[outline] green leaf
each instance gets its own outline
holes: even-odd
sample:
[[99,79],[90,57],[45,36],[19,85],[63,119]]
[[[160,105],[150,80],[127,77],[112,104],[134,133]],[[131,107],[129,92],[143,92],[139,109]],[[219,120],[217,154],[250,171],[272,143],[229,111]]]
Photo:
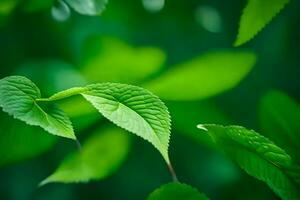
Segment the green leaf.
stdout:
[[229,156],[244,170],[250,175],[264,182],[280,197],[285,200],[294,200],[300,198],[299,188],[300,184],[300,173],[299,166],[295,166],[293,161],[287,153],[268,139],[252,130],[248,130],[242,127],[238,126],[205,125],[198,125],[198,128],[206,130],[220,148]]
[[82,61],[82,69],[83,73],[87,79],[93,82],[99,81],[104,82],[111,82],[134,83],[141,81],[158,71],[163,66],[166,59],[166,56],[164,52],[157,48],[151,47],[143,47],[135,48],[118,39],[114,38],[99,36],[93,36],[86,41],[82,49],[83,56]]
[[153,144],[160,152],[168,164],[170,164],[168,153],[168,146],[170,135],[170,116],[167,108],[159,98],[143,88],[124,84],[110,83],[93,84],[85,87],[76,87],[65,90],[55,94],[48,98],[41,98],[40,91],[31,81],[24,77],[16,76],[12,76],[0,80],[0,105],[4,111],[12,115],[16,118],[26,122],[30,125],[36,125],[40,126],[49,132],[58,135],[75,139],[71,123],[62,111],[54,107],[50,108],[48,113],[40,107],[37,103],[48,103],[52,101],[62,100],[75,95],[80,94],[96,108],[105,117],[119,126],[143,138]]
[[289,1],[290,0],[249,0],[247,5],[243,11],[243,13],[240,20],[240,24],[237,38],[234,44],[234,46],[239,46],[245,43],[250,40],[268,24],[284,7]]
[[128,136],[125,131],[118,128],[108,128],[104,129],[100,129],[96,130],[93,134],[84,144],[80,152],[74,153],[65,159],[54,173],[40,183],[42,185],[53,182],[72,183],[82,182],[86,182],[90,180],[98,180],[103,179],[117,171],[120,166],[126,158],[129,151],[130,145],[130,141]]
[[81,14],[86,15],[99,15],[103,12],[106,7],[106,5],[108,2],[108,0],[65,0],[74,10]]
[[299,162],[300,160],[300,143],[299,145],[300,137],[300,107],[298,103],[285,94],[281,92],[277,91],[270,91],[263,97],[261,102],[260,109],[260,122],[263,132],[278,145],[286,150],[292,156]]
[[[39,155],[45,152],[51,148],[55,143],[57,138],[51,135],[47,134],[41,129],[37,127],[28,126],[22,122],[18,120],[13,120],[4,113],[0,111],[0,122],[1,120],[0,127],[0,166],[11,164],[17,162],[31,158]],[[32,144],[34,140],[34,145]]]
[[207,98],[213,96],[230,89],[237,85],[249,72],[255,64],[256,60],[255,54],[248,52],[240,52],[222,51],[207,54],[199,57],[187,62],[174,67],[159,77],[145,84],[144,87],[148,89],[164,99],[169,100],[197,100]]
[[139,136],[153,144],[160,152],[168,164],[169,163],[168,150],[168,146],[170,135],[170,116],[167,108],[159,98],[143,88],[124,84],[112,83],[102,83],[100,84],[95,84],[87,86],[88,91],[83,93],[84,98],[88,101],[105,117],[117,125]]
[[200,193],[199,192],[198,190],[188,185],[181,183],[177,182],[175,183],[169,183],[164,185],[157,189],[148,196],[147,200],[177,200],[175,199],[182,200],[208,200],[208,198],[204,195]]
[[48,112],[38,105],[36,100],[42,97],[40,91],[35,84],[28,79],[24,77],[18,76],[10,76],[0,80],[0,106],[4,109],[2,110],[15,118],[23,121],[30,125],[37,126],[41,127],[50,133],[56,135],[68,138],[74,139],[76,138],[74,134],[71,122],[67,116],[65,115],[63,111],[53,105],[51,107]]

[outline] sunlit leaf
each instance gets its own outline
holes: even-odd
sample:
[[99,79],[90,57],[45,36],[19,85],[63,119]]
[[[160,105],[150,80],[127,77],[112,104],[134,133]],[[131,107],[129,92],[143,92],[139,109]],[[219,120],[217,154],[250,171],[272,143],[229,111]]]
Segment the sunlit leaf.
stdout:
[[106,83],[94,84],[83,87],[75,87],[57,93],[47,98],[42,98],[39,89],[27,78],[19,76],[11,76],[0,80],[0,105],[4,111],[17,118],[28,123],[30,125],[35,125],[40,126],[52,134],[58,135],[75,139],[71,123],[64,112],[54,107],[49,108],[48,113],[38,105],[43,103],[47,104],[56,101],[62,100],[80,94],[96,108],[105,117],[117,125],[139,136],[153,144],[159,151],[167,163],[170,164],[168,153],[168,147],[170,135],[170,116],[167,108],[159,98],[148,91],[139,87],[130,85],[114,83]]
[[65,0],[74,10],[81,14],[86,15],[99,15],[103,12],[106,7],[106,5],[108,2],[108,0]]
[[0,80],[0,105],[4,111],[11,115],[15,118],[23,121],[30,125],[39,126],[47,131],[52,134],[68,138],[75,139],[75,137],[71,123],[69,119],[62,110],[53,105],[52,105],[48,112],[39,105],[37,104],[36,100],[42,97],[40,91],[35,84],[28,79],[24,77],[18,76],[10,76]]
[[300,108],[299,104],[289,97],[283,93],[278,91],[271,91],[263,97],[261,102],[260,111],[260,121],[262,128],[263,132],[278,145],[287,150],[288,153],[293,156],[300,162],[300,143],[299,145],[300,137]]
[[182,200],[208,200],[208,199],[205,195],[201,194],[198,190],[188,185],[182,183],[176,182],[178,183],[169,183],[164,185],[157,189],[148,196],[147,200],[177,200],[175,199]]
[[28,126],[22,122],[18,121],[19,120],[14,120],[9,117],[1,111],[0,114],[0,166],[10,164],[34,157],[39,155],[50,149],[54,144],[56,140],[56,137],[44,133],[46,132],[37,127]]
[[238,84],[249,72],[256,62],[256,58],[255,54],[248,52],[240,52],[222,51],[220,52],[208,53],[192,60],[181,64],[172,68],[164,74],[153,80],[143,86],[153,92],[163,99],[170,100],[195,100],[207,98],[216,95],[232,88]]
[[99,180],[103,179],[117,171],[120,166],[123,162],[127,156],[129,149],[130,145],[130,141],[128,136],[125,131],[118,128],[107,128],[105,129],[100,129],[96,130],[93,134],[84,144],[80,152],[74,153],[65,159],[54,173],[44,180],[41,184],[42,185],[53,182],[72,183],[82,182],[86,182],[92,180]]
[[245,43],[250,40],[268,24],[284,7],[289,1],[290,0],[249,0],[247,6],[244,8],[243,13],[240,20],[240,24],[237,38],[234,45],[239,46]]
[[252,130],[248,130],[245,128],[238,126],[205,125],[198,125],[199,128],[209,132],[208,133],[219,147],[229,156],[244,170],[250,175],[264,182],[280,197],[285,200],[294,200],[300,198],[299,188],[300,184],[300,167],[295,165],[290,156],[283,150],[268,139]]
[[170,116],[167,108],[159,98],[143,88],[124,84],[112,83],[103,83],[101,84],[95,84],[87,86],[88,91],[84,92],[83,95],[102,115],[119,126],[139,136],[153,144],[160,152],[168,164],[169,163],[168,148],[170,134]]
[[82,67],[83,73],[87,79],[94,82],[99,81],[103,81],[129,83],[135,83],[142,80],[156,72],[162,67],[166,59],[166,55],[159,49],[151,47],[134,48],[123,42],[117,39],[99,36],[95,36],[89,38],[85,43],[82,51],[83,55]]

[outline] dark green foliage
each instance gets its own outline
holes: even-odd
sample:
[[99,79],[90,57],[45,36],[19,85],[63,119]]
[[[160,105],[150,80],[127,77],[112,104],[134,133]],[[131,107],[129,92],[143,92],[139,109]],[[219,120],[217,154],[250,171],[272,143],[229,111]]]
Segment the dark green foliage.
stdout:
[[[0,0],[0,7],[0,126],[0,200],[42,200],[117,199],[182,200],[225,199],[248,200],[257,199],[272,200],[277,199],[300,200],[300,141],[299,74],[299,1],[281,0],[216,1],[148,0],[123,1],[118,0]],[[245,45],[245,49],[232,48],[232,39],[236,37],[234,46]],[[126,132],[128,131],[148,141],[148,143]],[[196,128],[197,123],[211,124],[199,126],[203,131]],[[163,155],[153,151],[153,146]],[[242,126],[227,126],[235,123]],[[225,155],[215,151],[220,149]],[[175,182],[169,184],[172,177]]]

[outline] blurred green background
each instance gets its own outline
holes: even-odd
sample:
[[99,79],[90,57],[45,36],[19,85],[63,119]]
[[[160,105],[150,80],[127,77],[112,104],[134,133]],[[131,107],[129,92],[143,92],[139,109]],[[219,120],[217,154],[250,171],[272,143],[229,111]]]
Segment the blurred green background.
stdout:
[[[148,88],[147,83],[156,80],[156,84],[162,84],[158,77],[185,63],[214,51],[228,52],[251,51],[257,55],[257,61],[249,73],[234,88],[199,98],[189,99],[166,100],[158,93],[169,108],[172,118],[172,131],[170,147],[170,156],[180,181],[192,185],[212,199],[279,199],[265,184],[247,175],[225,156],[214,148],[196,128],[197,123],[213,123],[242,125],[260,131],[258,112],[261,100],[266,93],[273,89],[279,90],[300,101],[300,78],[299,41],[300,1],[294,0],[256,37],[247,44],[237,48],[231,47],[237,34],[239,19],[246,1],[194,0],[185,1],[179,0],[166,1],[164,5],[150,3],[146,0],[131,0],[127,1],[111,0],[101,16],[84,16],[72,11],[68,19],[61,21],[51,15],[52,0],[33,1],[1,0],[0,5],[0,78],[10,75],[23,75],[34,81],[40,88],[44,96],[49,96],[55,92],[75,86],[98,82],[117,82],[133,84]],[[39,200],[112,199],[143,199],[156,188],[165,183],[170,182],[171,178],[163,160],[157,151],[149,144],[140,138],[127,134],[130,147],[124,149],[126,155],[118,169],[103,179],[82,184],[51,184],[38,188],[38,183],[51,174],[69,153],[77,150],[75,142],[47,135],[38,128],[29,127],[9,117],[1,111],[0,120],[0,200],[24,200],[35,199]],[[102,127],[107,127],[109,123],[89,106],[75,98],[60,103],[71,118],[80,141],[84,141],[95,132],[101,133]],[[214,73],[209,78],[197,73],[199,81],[206,78],[211,84],[222,78],[223,74]],[[216,63],[220,68],[227,67],[219,63],[216,56]],[[180,88],[175,93],[185,93]],[[171,90],[169,96],[176,95]],[[22,153],[27,152],[26,157]]]

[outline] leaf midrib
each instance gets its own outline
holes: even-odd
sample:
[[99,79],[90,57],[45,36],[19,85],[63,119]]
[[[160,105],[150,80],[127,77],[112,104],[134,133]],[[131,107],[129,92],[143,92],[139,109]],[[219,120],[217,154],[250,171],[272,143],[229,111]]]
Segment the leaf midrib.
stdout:
[[[112,100],[102,97],[98,97],[100,96],[93,95],[92,90],[91,93],[86,95],[88,95],[93,96],[98,98],[102,98],[108,101],[115,101],[117,104],[117,108],[113,111],[111,112],[116,112],[120,107],[120,105],[124,105],[122,106],[126,107],[134,112],[149,125],[154,134],[160,143],[161,146],[163,146],[163,144],[159,137],[158,136],[156,132],[152,126],[151,123],[149,123],[143,116],[142,117],[140,113],[123,103],[115,96],[110,94],[110,96],[111,96],[116,100]],[[84,94],[83,92],[82,94]]]
[[[24,95],[28,97],[33,101],[35,101],[35,99],[25,92],[20,88],[17,86],[13,84],[9,84],[9,86],[11,86],[22,92],[24,94],[26,94]],[[38,99],[40,96],[40,92],[39,91],[34,89],[33,87],[32,90],[37,91],[37,95]]]
[[[137,115],[143,119],[150,127],[151,129],[154,133],[154,134],[157,138],[160,143],[160,145],[164,146],[163,145],[163,144],[161,140],[152,126],[150,122],[149,124],[149,120],[148,122],[147,119],[146,119],[142,116],[141,115],[141,114],[130,107],[124,104],[119,101],[118,100],[118,104],[120,104],[127,107],[128,108],[132,110],[136,113],[137,113]],[[119,105],[118,106],[119,108]]]
[[294,178],[289,175],[286,171],[284,167],[281,167],[279,166],[275,163],[262,156],[259,154],[254,150],[234,140],[230,138],[233,144],[238,145],[236,146],[240,146],[242,147],[251,153],[256,155],[256,156],[260,158],[266,162],[271,164],[273,166],[278,169],[291,181],[293,185],[297,188],[298,184],[294,179]]

